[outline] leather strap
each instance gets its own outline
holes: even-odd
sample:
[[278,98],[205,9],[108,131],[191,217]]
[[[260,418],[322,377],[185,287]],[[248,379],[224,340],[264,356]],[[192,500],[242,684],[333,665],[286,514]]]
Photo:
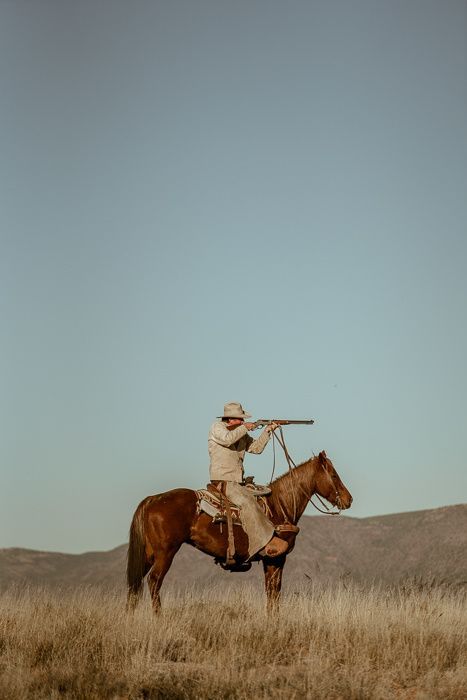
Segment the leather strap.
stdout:
[[226,494],[226,481],[219,481],[214,485],[219,489],[221,496],[221,506],[225,509],[227,525],[227,540],[228,540],[226,556],[226,565],[231,566],[235,564],[235,544],[233,527],[232,514],[230,506],[230,502]]

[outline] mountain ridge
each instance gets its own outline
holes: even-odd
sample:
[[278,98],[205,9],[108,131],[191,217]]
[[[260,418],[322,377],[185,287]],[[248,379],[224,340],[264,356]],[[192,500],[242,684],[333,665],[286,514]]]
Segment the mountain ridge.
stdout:
[[[329,581],[344,577],[367,583],[378,582],[393,584],[405,578],[430,578],[460,585],[467,583],[467,504],[458,504],[431,509],[359,518],[346,515],[338,518],[323,516],[303,516],[299,524],[301,528],[295,549],[288,559],[284,571],[284,588],[289,589],[312,580]],[[127,544],[105,551],[91,551],[78,554],[71,554],[15,547],[0,549],[0,590],[13,585],[25,585],[59,589],[70,589],[86,586],[109,590],[124,590]],[[204,586],[218,582],[228,586],[247,581],[256,585],[262,584],[262,566],[253,566],[250,571],[239,576],[224,572],[210,558],[187,545],[182,545],[166,578],[165,585],[177,588]]]

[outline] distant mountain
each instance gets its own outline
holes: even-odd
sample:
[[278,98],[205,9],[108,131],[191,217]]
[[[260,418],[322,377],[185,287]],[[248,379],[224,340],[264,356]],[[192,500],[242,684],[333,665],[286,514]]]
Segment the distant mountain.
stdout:
[[[408,577],[442,580],[456,584],[467,584],[467,504],[428,510],[359,519],[350,517],[304,516],[300,522],[301,529],[294,552],[289,556],[284,573],[284,587],[288,590],[309,580],[335,580],[343,576],[363,582],[378,581],[393,583]],[[91,552],[78,555],[56,553],[14,548],[0,549],[0,588],[4,589],[13,584],[26,584],[57,588],[72,588],[86,586],[120,590],[124,587],[127,545],[123,545],[107,552]],[[184,544],[176,557],[164,583],[169,587],[202,586],[217,582],[229,585],[247,581],[262,584],[262,567],[254,564],[250,571],[242,575],[223,572],[211,558]]]

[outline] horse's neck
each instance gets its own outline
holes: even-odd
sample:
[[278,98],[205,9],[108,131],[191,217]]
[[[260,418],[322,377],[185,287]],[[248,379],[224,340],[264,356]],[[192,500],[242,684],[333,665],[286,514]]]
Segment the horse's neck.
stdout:
[[315,491],[316,471],[316,456],[280,477],[276,481],[271,484],[272,498],[272,504],[277,515],[281,519],[285,519],[296,524],[302,515],[311,497]]

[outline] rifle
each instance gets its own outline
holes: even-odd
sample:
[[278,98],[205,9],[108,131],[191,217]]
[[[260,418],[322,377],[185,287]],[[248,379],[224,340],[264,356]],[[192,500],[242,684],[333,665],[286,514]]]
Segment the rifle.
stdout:
[[253,422],[254,427],[252,428],[253,430],[262,427],[264,427],[272,423],[282,426],[282,425],[301,424],[306,425],[310,425],[314,424],[314,420],[310,419],[311,420],[296,420],[274,419],[259,419]]

